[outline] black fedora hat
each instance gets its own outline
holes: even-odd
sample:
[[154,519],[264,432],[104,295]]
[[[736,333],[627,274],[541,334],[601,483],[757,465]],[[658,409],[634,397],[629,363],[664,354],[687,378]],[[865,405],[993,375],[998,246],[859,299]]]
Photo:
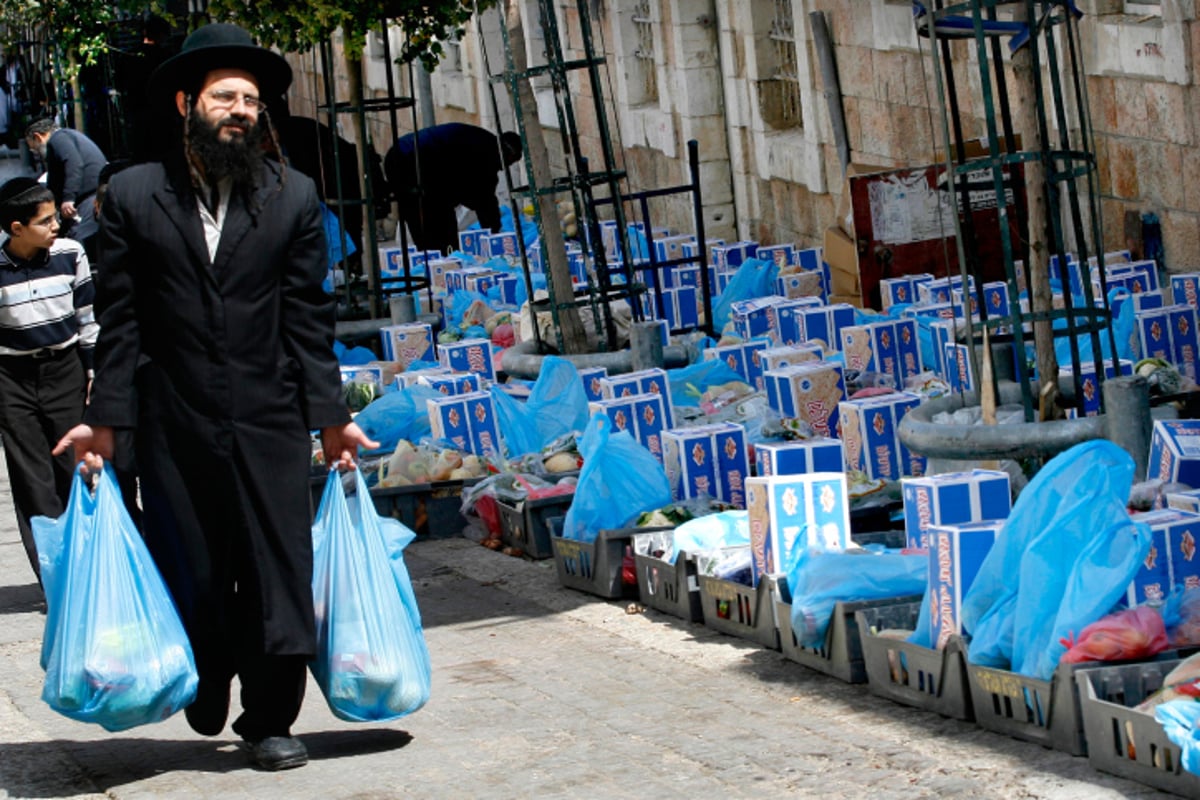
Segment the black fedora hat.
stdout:
[[256,45],[247,31],[236,25],[224,23],[211,23],[198,28],[184,40],[180,52],[162,63],[152,74],[150,80],[150,95],[157,102],[169,100],[189,82],[201,80],[209,71],[221,69],[241,69],[254,75],[259,85],[260,94],[265,98],[277,97],[286,91],[292,80],[292,69],[283,57],[268,49]]

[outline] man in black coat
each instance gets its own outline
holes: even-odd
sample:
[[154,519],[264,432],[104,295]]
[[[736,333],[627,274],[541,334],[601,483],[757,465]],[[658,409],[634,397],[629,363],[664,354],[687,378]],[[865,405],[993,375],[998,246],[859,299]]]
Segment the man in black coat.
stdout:
[[498,137],[486,129],[463,123],[448,123],[419,130],[418,135],[408,134],[400,138],[384,157],[384,169],[388,182],[398,201],[400,218],[408,227],[414,242],[420,249],[449,252],[459,247],[457,207],[463,206],[475,211],[481,226],[497,233],[501,228],[499,204],[496,194],[500,171],[517,162],[522,156],[522,141],[516,133],[504,132]]
[[254,45],[246,32],[234,25],[208,24],[189,36],[179,54],[161,65],[152,82],[153,96],[167,98],[183,124],[182,143],[165,162],[136,165],[112,177],[102,209],[101,260],[97,282],[101,329],[91,399],[84,422],[60,441],[93,469],[113,455],[114,430],[133,428],[141,487],[144,537],[182,615],[194,652],[200,679],[196,700],[185,711],[196,732],[215,736],[225,728],[232,676],[240,677],[242,713],[233,725],[260,767],[279,770],[307,763],[305,746],[290,734],[304,694],[307,664],[315,652],[309,488],[310,430],[320,429],[327,464],[352,467],[358,446],[376,447],[348,417],[333,351],[333,303],[320,287],[326,271],[322,222],[313,181],[264,156],[265,97],[281,94],[292,74],[282,57]]
[[27,128],[25,136],[28,145],[41,159],[47,172],[47,185],[54,194],[59,207],[61,222],[60,236],[74,239],[84,245],[90,259],[95,256],[91,238],[99,231],[92,200],[97,187],[100,172],[107,162],[107,158],[97,144],[80,131],[60,128],[52,118],[37,120]]

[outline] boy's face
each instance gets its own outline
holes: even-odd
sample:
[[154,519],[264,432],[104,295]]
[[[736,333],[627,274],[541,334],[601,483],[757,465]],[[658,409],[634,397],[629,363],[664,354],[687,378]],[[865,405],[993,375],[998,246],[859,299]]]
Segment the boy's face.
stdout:
[[29,224],[13,223],[11,232],[13,241],[32,251],[36,249],[48,249],[55,240],[59,230],[57,210],[53,201],[47,201],[39,205]]

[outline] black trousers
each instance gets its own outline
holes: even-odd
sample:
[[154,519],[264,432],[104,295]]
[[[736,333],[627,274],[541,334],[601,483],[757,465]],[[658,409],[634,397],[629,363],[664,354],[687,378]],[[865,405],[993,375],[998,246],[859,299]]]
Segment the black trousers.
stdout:
[[51,456],[51,451],[62,435],[81,420],[84,408],[86,376],[76,348],[71,347],[42,358],[31,356],[0,356],[0,430],[20,535],[35,575],[41,576],[29,519],[35,516],[57,517],[62,514],[69,496],[76,461],[70,451],[57,457]]

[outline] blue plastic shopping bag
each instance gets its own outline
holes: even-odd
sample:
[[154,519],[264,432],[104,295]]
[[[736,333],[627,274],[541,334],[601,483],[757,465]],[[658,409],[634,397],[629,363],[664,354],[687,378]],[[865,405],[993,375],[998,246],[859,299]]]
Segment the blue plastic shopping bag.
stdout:
[[112,732],[163,720],[193,701],[198,680],[191,648],[173,601],[139,534],[125,510],[111,467],[106,466],[98,479],[95,497],[90,497],[82,476],[76,474],[66,512],[55,521],[40,516],[31,521],[46,591],[47,615],[41,663],[46,673],[42,697],[54,710],[79,721],[95,723]]
[[543,360],[539,375],[527,400],[518,400],[496,386],[492,387],[491,392],[501,435],[510,455],[514,457],[536,452],[565,434],[585,429],[588,419],[588,399],[581,379],[574,365],[566,359],[555,356],[546,356]]
[[312,531],[314,551],[313,593],[316,616],[317,656],[309,666],[331,709],[338,718],[350,721],[381,721],[394,719],[416,711],[429,700],[432,670],[417,606],[402,551],[416,536],[396,520],[380,518],[376,513],[361,471],[355,471],[356,492],[347,498],[339,474],[331,471]]
[[583,461],[573,500],[564,519],[563,538],[593,542],[601,530],[619,529],[627,525],[643,512],[663,507],[673,502],[670,483],[662,466],[646,448],[639,443],[626,431],[612,432],[612,421],[603,413],[597,412],[588,423],[586,430],[579,442],[579,451]]

